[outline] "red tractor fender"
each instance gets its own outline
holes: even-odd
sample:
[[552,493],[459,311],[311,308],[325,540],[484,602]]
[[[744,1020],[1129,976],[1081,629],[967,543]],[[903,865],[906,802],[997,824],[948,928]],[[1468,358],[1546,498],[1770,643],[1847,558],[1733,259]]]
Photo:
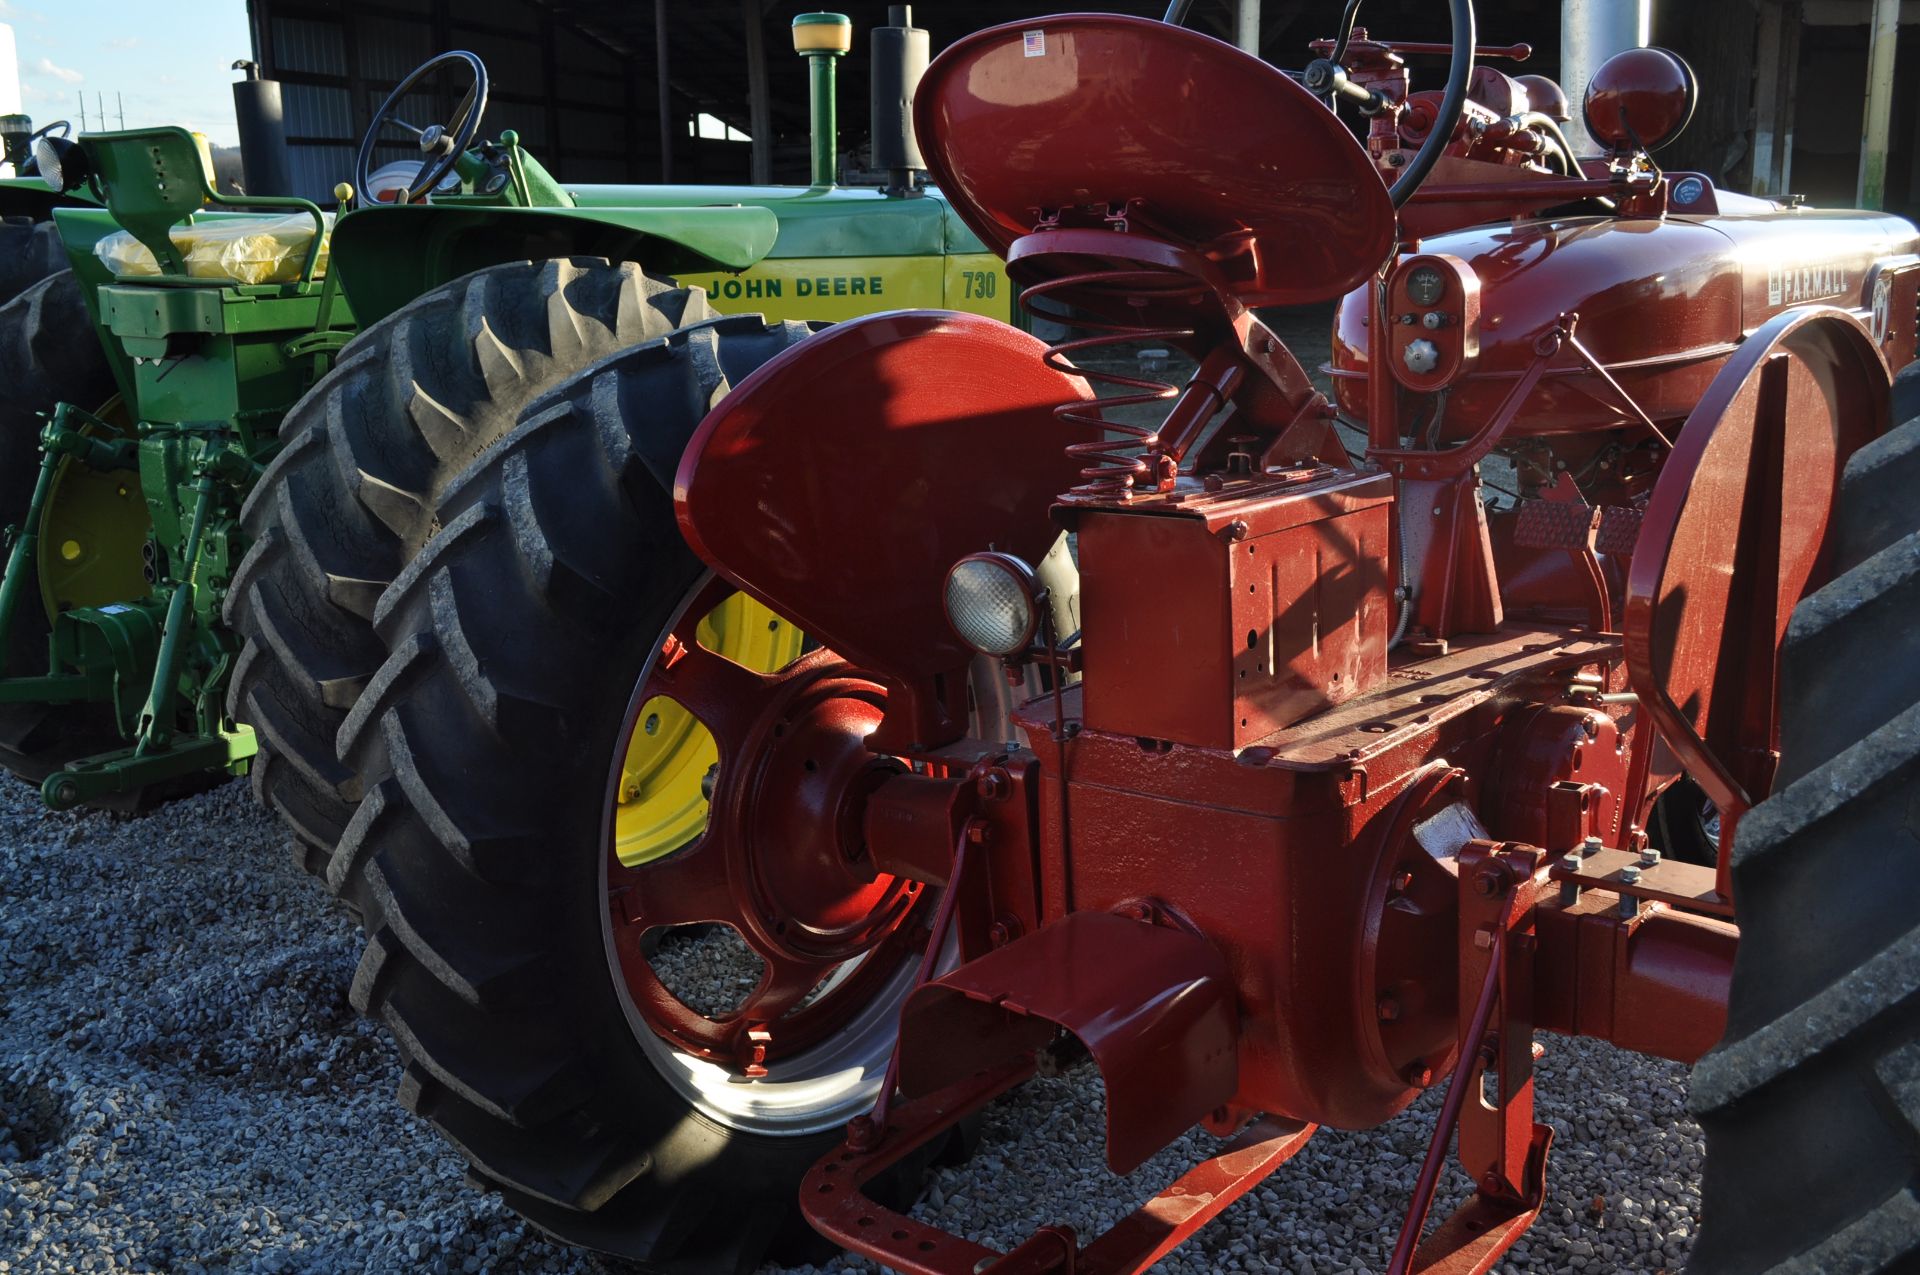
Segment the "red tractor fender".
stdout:
[[[1777,762],[1777,692],[1780,652],[1794,604],[1825,581],[1831,569],[1831,517],[1842,474],[1852,453],[1887,429],[1889,371],[1867,328],[1847,310],[1822,306],[1785,311],[1758,329],[1726,363],[1681,429],[1649,501],[1629,569],[1623,624],[1630,684],[1681,762],[1722,811],[1723,839],[1731,840],[1738,816],[1768,794]],[[1728,859],[1722,855],[1720,891],[1726,896]]]
[[679,526],[693,550],[721,575],[851,661],[877,674],[895,697],[881,732],[894,747],[939,745],[965,733],[965,670],[973,655],[948,626],[943,603],[944,574],[962,555],[991,548],[1037,562],[1057,535],[1046,514],[1057,493],[1072,485],[1078,463],[1065,453],[1053,409],[1093,397],[1082,379],[1047,367],[1041,341],[999,320],[948,311],[901,311],[871,316],[834,327],[782,353],[745,380],[702,423],[683,454],[674,489]]

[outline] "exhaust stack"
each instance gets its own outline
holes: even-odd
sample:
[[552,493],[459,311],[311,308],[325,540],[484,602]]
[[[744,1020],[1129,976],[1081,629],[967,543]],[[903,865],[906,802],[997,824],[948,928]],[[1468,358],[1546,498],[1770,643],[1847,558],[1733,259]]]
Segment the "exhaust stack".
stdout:
[[917,194],[927,166],[917,142],[912,115],[912,100],[930,59],[930,39],[928,31],[912,26],[911,5],[889,5],[888,25],[873,30],[871,49],[871,115],[872,165],[888,172],[887,192],[896,195]]
[[233,62],[232,69],[244,72],[245,77],[232,85],[246,193],[259,196],[282,197],[294,195],[280,82],[262,78],[257,63],[244,59]]

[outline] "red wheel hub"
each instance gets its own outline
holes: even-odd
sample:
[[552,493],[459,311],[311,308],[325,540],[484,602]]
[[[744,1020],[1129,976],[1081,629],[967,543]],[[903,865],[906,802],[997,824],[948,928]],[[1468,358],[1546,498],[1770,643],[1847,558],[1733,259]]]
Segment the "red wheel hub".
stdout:
[[[642,706],[659,696],[674,700],[690,711],[714,736],[720,753],[706,830],[692,845],[634,868],[621,865],[610,832],[606,839],[607,884],[617,969],[640,1015],[655,1033],[687,1052],[761,1076],[769,1063],[825,1039],[860,1009],[927,936],[911,918],[923,888],[917,883],[874,872],[867,863],[861,827],[865,796],[901,765],[870,753],[864,742],[884,715],[885,690],[829,651],[815,650],[775,674],[756,673],[698,644],[696,622],[732,590],[715,581],[685,610],[630,704],[621,740],[629,738]],[[701,923],[722,923],[735,929],[765,966],[760,982],[737,1008],[719,1019],[699,1015],[662,984],[641,946],[648,930]],[[831,975],[835,980],[803,1007],[802,1002]]]

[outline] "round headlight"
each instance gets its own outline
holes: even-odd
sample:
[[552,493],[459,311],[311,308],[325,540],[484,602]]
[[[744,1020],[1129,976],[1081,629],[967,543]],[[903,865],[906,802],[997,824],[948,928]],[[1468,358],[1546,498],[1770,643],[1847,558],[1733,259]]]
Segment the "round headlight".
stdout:
[[77,188],[84,183],[87,175],[85,157],[78,144],[69,139],[51,136],[38,139],[33,148],[33,156],[38,173],[50,188],[63,193]]
[[945,609],[952,628],[968,646],[986,655],[1005,658],[1025,649],[1031,642],[1039,621],[1038,585],[1031,567],[1012,555],[992,552],[969,555],[950,569],[945,588]]

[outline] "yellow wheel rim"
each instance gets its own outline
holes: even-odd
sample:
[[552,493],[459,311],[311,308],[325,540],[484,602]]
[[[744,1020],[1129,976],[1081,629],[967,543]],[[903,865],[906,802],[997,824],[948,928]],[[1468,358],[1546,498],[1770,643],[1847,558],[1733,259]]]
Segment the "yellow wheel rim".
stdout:
[[[718,759],[717,745],[710,732],[689,711],[672,699],[657,696],[642,706],[625,754],[614,830],[617,857],[624,866],[639,866],[689,845],[706,827],[709,803],[704,791],[705,778]],[[784,667],[805,652],[805,635],[748,595],[734,592],[699,622],[696,636],[702,646],[756,672],[772,672]]]
[[[68,456],[57,470],[40,522],[37,572],[44,606],[49,617],[71,608],[98,606],[141,596],[149,591],[142,552],[151,532],[151,523],[137,471],[97,472]],[[94,413],[125,436],[132,433],[132,418],[118,395]]]

